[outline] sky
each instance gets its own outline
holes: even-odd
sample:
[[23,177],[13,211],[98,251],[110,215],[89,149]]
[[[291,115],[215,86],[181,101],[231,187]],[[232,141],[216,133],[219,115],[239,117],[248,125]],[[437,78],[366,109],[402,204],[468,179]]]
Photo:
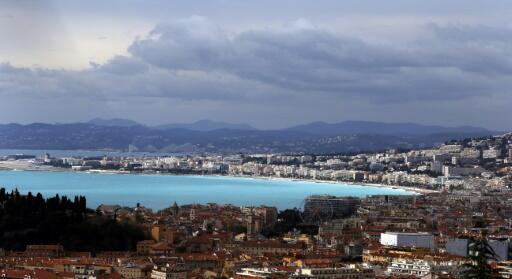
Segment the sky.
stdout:
[[95,117],[132,119],[144,124],[185,123],[205,119],[249,124],[259,128],[274,129],[315,121],[338,122],[348,120],[361,120],[391,122],[410,122],[449,126],[472,125],[498,130],[512,130],[512,5],[510,1],[431,0],[427,1],[401,0],[374,1],[360,0],[271,0],[189,0],[183,1],[161,0],[146,1],[138,0],[39,1],[21,0],[17,1],[0,1],[0,123],[65,122],[85,121]]

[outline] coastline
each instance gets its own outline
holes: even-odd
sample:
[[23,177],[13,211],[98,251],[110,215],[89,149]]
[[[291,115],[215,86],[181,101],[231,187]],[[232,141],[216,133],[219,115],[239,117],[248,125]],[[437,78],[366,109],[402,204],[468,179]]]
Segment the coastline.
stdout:
[[359,183],[350,181],[339,181],[315,179],[262,176],[240,175],[204,174],[177,174],[153,172],[149,173],[112,170],[99,170],[75,171],[70,169],[39,165],[34,164],[29,161],[18,160],[16,161],[0,161],[0,171],[37,171],[60,172],[71,172],[97,174],[121,174],[144,175],[159,175],[182,176],[188,176],[221,177],[268,180],[282,180],[298,182],[317,183],[329,184],[350,185],[365,187],[375,187],[400,190],[413,194],[420,194],[439,193],[439,191],[435,190],[413,187],[397,185],[391,185],[368,183],[363,182]]
[[366,187],[374,187],[403,190],[407,192],[413,192],[418,194],[440,193],[437,190],[425,189],[417,187],[413,187],[397,185],[392,185],[369,183],[364,182],[340,181],[327,180],[315,179],[307,179],[295,178],[277,177],[257,176],[241,175],[214,175],[216,176],[229,177],[250,178],[254,179],[275,180],[283,180],[301,182],[315,183],[332,184],[339,184],[359,186]]

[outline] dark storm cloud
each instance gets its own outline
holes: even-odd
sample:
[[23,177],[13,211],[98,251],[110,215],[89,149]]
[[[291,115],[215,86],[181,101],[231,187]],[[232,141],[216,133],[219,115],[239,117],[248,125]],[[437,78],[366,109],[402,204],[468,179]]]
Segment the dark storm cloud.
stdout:
[[[200,16],[158,25],[145,37],[137,39],[129,46],[127,55],[119,55],[104,63],[92,63],[90,68],[83,70],[57,70],[15,67],[9,64],[0,64],[0,97],[6,100],[0,108],[12,107],[16,100],[52,99],[40,103],[55,109],[72,102],[94,104],[88,107],[91,115],[123,105],[122,112],[136,111],[139,116],[146,114],[164,114],[182,102],[191,102],[199,109],[190,113],[201,113],[200,108],[223,119],[232,119],[235,106],[247,114],[244,119],[257,119],[258,123],[274,122],[276,108],[291,118],[305,110],[310,115],[327,115],[325,111],[332,111],[331,116],[342,106],[348,110],[357,103],[361,111],[375,111],[374,115],[378,115],[378,106],[386,106],[391,115],[397,109],[409,109],[412,114],[419,108],[436,108],[445,113],[467,115],[466,103],[475,106],[475,98],[489,98],[493,101],[481,111],[493,111],[492,104],[512,104],[512,40],[512,30],[506,27],[432,24],[423,27],[419,36],[400,42],[373,42],[364,38],[328,30],[302,22],[279,28],[254,29],[231,33]],[[139,110],[144,105],[145,113]],[[275,104],[289,104],[280,107]]]
[[428,47],[436,54],[438,64],[447,67],[454,66],[462,70],[478,74],[487,75],[507,76],[512,74],[512,28],[499,27],[495,27],[479,25],[475,26],[461,25],[451,25],[441,26],[433,24],[428,26],[435,36],[433,41],[423,41],[421,43],[424,48]]
[[504,28],[430,25],[424,28],[433,35],[398,47],[368,43],[363,40],[330,32],[317,28],[292,28],[288,30],[252,30],[234,34],[229,34],[205,19],[196,18],[157,26],[147,38],[137,40],[129,48],[131,54],[144,60],[153,65],[173,71],[188,70],[208,72],[212,71],[221,72],[285,89],[344,95],[363,98],[376,98],[380,101],[415,100],[440,100],[461,99],[495,93],[497,88],[510,85],[508,78],[512,70],[510,37],[512,30]]
[[108,73],[123,75],[134,75],[140,73],[146,72],[149,68],[147,64],[137,59],[132,57],[122,56],[116,56],[103,65],[91,62],[91,66],[97,70],[102,71]]
[[92,64],[92,69],[80,71],[19,69],[6,64],[1,69],[9,78],[4,80],[3,87],[11,85],[15,91],[30,90],[31,85],[37,85],[49,94],[68,94],[110,97],[125,95],[155,96],[188,99],[228,99],[251,98],[251,94],[263,94],[242,84],[251,81],[252,85],[269,86],[288,94],[293,91],[325,93],[381,101],[438,100],[454,100],[495,93],[510,85],[509,77],[512,71],[510,35],[512,30],[501,28],[433,25],[426,27],[434,35],[399,47],[370,44],[360,39],[344,36],[313,27],[295,28],[284,30],[253,30],[231,35],[214,24],[202,18],[194,18],[158,25],[147,38],[136,40],[128,49],[133,56],[117,56],[103,64]]
[[117,100],[127,98],[166,98],[188,100],[225,100],[256,99],[268,97],[269,92],[260,90],[266,86],[243,81],[236,77],[199,72],[173,72],[151,66],[142,61],[128,57],[118,57],[102,65],[94,64],[91,69],[78,71],[19,68],[6,64],[0,64],[0,97],[14,98],[19,97],[48,98],[73,98],[95,100],[99,103],[106,100]]

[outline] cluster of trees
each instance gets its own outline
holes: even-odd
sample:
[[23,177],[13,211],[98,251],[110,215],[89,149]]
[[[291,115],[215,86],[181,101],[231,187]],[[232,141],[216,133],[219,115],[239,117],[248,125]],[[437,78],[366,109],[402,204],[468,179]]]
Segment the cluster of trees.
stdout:
[[56,196],[48,199],[44,199],[40,192],[34,196],[30,191],[27,195],[21,195],[17,189],[7,193],[4,187],[0,191],[0,218],[6,216],[2,219],[15,217],[10,221],[17,221],[2,225],[7,225],[14,229],[18,229],[24,226],[24,223],[33,223],[46,218],[49,214],[51,215],[60,212],[64,212],[68,213],[63,216],[64,220],[62,221],[79,222],[83,220],[87,210],[85,197],[81,196],[75,196],[73,201],[64,196],[62,197]]
[[67,250],[82,251],[121,250],[130,250],[134,249],[136,242],[145,238],[144,232],[136,224],[121,222],[98,215],[86,207],[86,198],[82,196],[76,196],[72,200],[65,196],[61,197],[59,195],[46,199],[38,192],[35,196],[30,192],[26,195],[21,195],[17,189],[7,193],[4,188],[0,188],[0,247],[9,250],[24,250],[27,244],[62,244]]

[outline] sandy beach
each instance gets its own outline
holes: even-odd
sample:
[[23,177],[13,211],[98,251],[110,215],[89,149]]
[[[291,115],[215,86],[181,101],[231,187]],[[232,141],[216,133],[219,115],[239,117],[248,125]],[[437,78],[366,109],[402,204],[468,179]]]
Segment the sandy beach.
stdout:
[[[279,177],[253,176],[242,175],[212,175],[215,176],[224,176],[246,178],[272,180],[282,180],[302,182],[317,183],[344,184],[362,186],[380,187],[394,189],[398,189],[419,194],[438,193],[439,191],[421,188],[395,185],[390,185],[367,183],[362,183],[339,181],[312,179],[289,178]],[[10,160],[6,161],[0,161],[0,170],[21,171],[73,171],[70,169],[64,168],[60,168],[38,164],[31,160]],[[87,173],[108,174],[138,174],[127,171],[109,170],[88,170]],[[177,174],[159,173],[155,172],[150,174],[159,175],[175,175]]]

